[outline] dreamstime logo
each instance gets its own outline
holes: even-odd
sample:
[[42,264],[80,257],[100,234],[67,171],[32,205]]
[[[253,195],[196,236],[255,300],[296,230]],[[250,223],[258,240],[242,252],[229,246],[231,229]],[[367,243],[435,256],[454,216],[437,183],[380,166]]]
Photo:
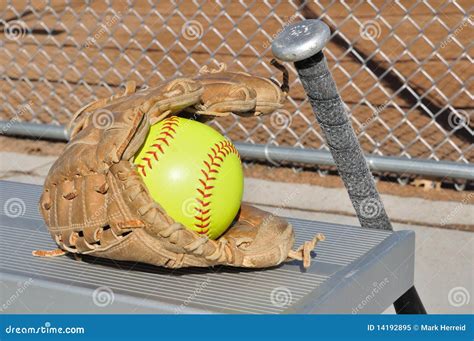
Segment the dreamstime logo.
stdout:
[[174,313],[177,314],[181,314],[186,307],[200,295],[203,290],[207,288],[207,287],[210,283],[210,279],[207,277],[205,281],[201,282],[199,286],[194,290],[192,294],[188,296],[184,302],[178,307],[175,308]]
[[287,128],[291,125],[292,121],[292,116],[290,112],[285,110],[279,110],[275,112],[270,116],[270,122],[271,126],[279,130],[282,130]]
[[189,40],[193,40],[200,39],[202,36],[204,31],[203,26],[199,22],[195,20],[191,20],[183,24],[181,31],[182,34],[185,39]]
[[381,28],[378,22],[374,20],[369,20],[364,22],[360,28],[360,33],[361,37],[365,40],[375,40],[380,37],[381,32]]
[[365,130],[367,126],[373,122],[379,116],[382,111],[384,111],[388,104],[388,102],[386,102],[381,105],[375,107],[375,110],[373,114],[366,120],[362,123],[360,127],[355,130],[355,134],[357,135],[361,132]]
[[470,300],[470,294],[468,290],[464,287],[454,287],[449,291],[448,296],[448,300],[451,305],[455,307],[461,307],[461,306],[469,304]]
[[296,14],[294,14],[286,20],[284,24],[282,26],[276,33],[272,34],[271,38],[263,43],[263,48],[265,48],[265,49],[269,47],[274,39],[283,31],[283,29],[293,23],[298,17],[298,15]]
[[33,335],[37,334],[44,335],[61,335],[66,334],[70,335],[75,334],[85,334],[85,327],[59,327],[53,326],[51,322],[47,321],[43,325],[39,325],[33,326],[28,322],[29,326],[21,326],[16,326],[8,325],[4,330],[6,334],[21,335]]
[[369,294],[363,298],[361,302],[355,307],[352,310],[352,314],[357,314],[365,308],[383,289],[390,281],[386,276],[381,282],[373,282],[373,287]]
[[17,289],[7,300],[6,302],[1,305],[0,306],[0,312],[6,311],[20,296],[24,292],[25,292],[28,287],[33,283],[33,280],[34,279],[30,278],[26,281],[17,283],[18,288]]
[[190,198],[185,200],[182,204],[181,209],[184,216],[190,218],[196,216],[199,210],[200,205],[196,198]]
[[92,35],[88,37],[83,45],[85,48],[89,48],[92,45],[97,45],[98,40],[100,40],[108,31],[108,29],[115,25],[120,21],[121,13],[120,11],[118,12],[112,16],[108,15],[104,18],[104,22],[100,24],[100,26]]
[[463,127],[467,127],[468,126],[470,121],[470,117],[468,113],[465,111],[460,110],[456,111],[451,111],[448,117],[448,124],[452,129],[457,130]]
[[261,223],[261,226],[265,226],[267,224],[271,224],[273,223],[275,219],[279,219],[277,218],[282,215],[284,209],[288,207],[295,198],[299,196],[300,193],[297,189],[296,191],[292,191],[288,196],[286,196],[282,203],[270,214],[265,217]]
[[114,293],[110,287],[105,286],[101,286],[94,290],[93,294],[92,295],[92,299],[94,304],[99,307],[105,307],[114,303]]
[[381,201],[374,198],[365,198],[361,203],[359,208],[359,212],[361,216],[365,218],[370,219],[377,217],[381,212],[383,208],[382,203]]
[[283,287],[277,287],[273,289],[270,295],[271,304],[277,307],[283,307],[288,306],[291,304],[292,300],[292,294],[290,290],[286,287],[281,286]]
[[444,48],[452,42],[453,38],[459,35],[464,29],[464,28],[468,26],[468,24],[473,25],[474,16],[470,14],[469,18],[463,20],[461,24],[455,29],[454,33],[450,34],[446,39],[441,42],[440,47],[442,49]]
[[19,40],[23,38],[24,38],[28,31],[28,27],[27,27],[26,23],[20,20],[16,20],[8,22],[1,20],[0,22],[3,23],[4,27],[4,33],[7,39],[10,40]]
[[11,218],[16,218],[24,215],[26,211],[26,207],[25,203],[22,199],[18,198],[9,198],[4,204],[3,208],[5,215]]
[[33,102],[31,100],[25,105],[18,106],[18,109],[13,118],[8,121],[2,128],[2,133],[4,133],[8,131],[16,122],[21,122],[21,118],[27,113],[32,111],[32,106]]
[[106,109],[100,109],[93,114],[92,119],[92,124],[98,129],[107,129],[111,127],[114,122],[114,117],[112,112]]
[[352,179],[348,185],[348,189],[349,193],[359,196],[367,196],[371,194],[374,190],[375,184],[375,179],[371,174],[371,179],[359,179],[356,177]]
[[444,226],[448,224],[452,219],[454,217],[459,214],[459,212],[463,207],[464,205],[468,205],[474,196],[474,193],[468,193],[462,200],[446,217],[441,220],[441,225]]

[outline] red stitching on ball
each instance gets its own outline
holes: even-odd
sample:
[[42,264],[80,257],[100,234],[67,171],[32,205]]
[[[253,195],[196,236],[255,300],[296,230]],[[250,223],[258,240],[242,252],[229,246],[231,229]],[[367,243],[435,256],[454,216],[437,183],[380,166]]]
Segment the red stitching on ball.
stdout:
[[[210,202],[206,202],[198,198],[195,199],[199,202],[198,203],[203,207],[206,207],[210,205]],[[195,209],[199,210],[198,208]]]
[[208,160],[204,160],[203,163],[205,167],[201,169],[201,173],[205,176],[203,178],[199,179],[200,187],[196,188],[198,195],[196,199],[200,206],[195,208],[197,213],[194,217],[196,221],[193,225],[198,228],[198,234],[208,234],[211,215],[211,208],[206,209],[211,203],[210,199],[212,195],[211,190],[215,187],[209,183],[217,178],[210,175],[219,173],[219,169],[227,156],[231,154],[235,154],[240,158],[238,152],[231,142],[226,140],[214,144],[211,148],[212,154],[208,152]]
[[146,157],[143,157],[142,160],[147,162],[148,167],[151,169],[152,169],[151,159]]
[[[164,154],[164,150],[163,145],[169,146],[169,140],[174,139],[176,132],[175,128],[179,126],[179,118],[176,116],[171,116],[163,121],[162,126],[158,135],[155,139],[153,144],[149,148],[151,149],[145,153],[153,156],[154,161],[158,161],[158,154]],[[137,167],[143,176],[147,176],[146,172],[146,168],[152,170],[152,158],[143,156],[140,161],[147,164],[145,165],[141,164],[137,165]]]
[[145,166],[141,165],[137,165],[137,166],[140,170],[143,176],[146,176],[146,173]]
[[152,155],[154,156],[152,157],[156,160],[154,161],[158,161],[157,152],[155,151],[148,151],[145,153]]
[[156,148],[162,153],[164,153],[163,149],[161,145],[162,144],[152,144],[152,147]]

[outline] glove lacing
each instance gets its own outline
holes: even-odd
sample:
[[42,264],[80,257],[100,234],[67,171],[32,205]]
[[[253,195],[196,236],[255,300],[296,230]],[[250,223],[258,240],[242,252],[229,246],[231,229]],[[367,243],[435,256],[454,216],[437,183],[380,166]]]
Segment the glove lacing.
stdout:
[[310,266],[311,258],[311,252],[316,246],[319,241],[324,241],[326,237],[322,234],[317,234],[311,241],[307,241],[296,250],[290,250],[288,254],[287,261],[296,260],[303,261],[304,268],[308,268]]
[[[198,256],[202,256],[203,249],[202,246],[209,242],[216,244],[214,253],[207,255],[203,256],[206,259],[210,261],[215,261],[221,258],[225,255],[226,262],[230,263],[234,258],[233,250],[229,246],[229,241],[224,237],[222,237],[217,241],[210,240],[206,235],[206,237],[202,237],[195,240],[189,244],[183,247],[186,251],[190,253]],[[167,238],[172,238],[175,233],[184,229],[184,227],[179,223],[173,223],[163,230],[159,232],[162,237]],[[185,254],[176,254],[179,256],[175,259],[170,259],[167,263],[168,266],[173,267],[182,267],[185,259]]]

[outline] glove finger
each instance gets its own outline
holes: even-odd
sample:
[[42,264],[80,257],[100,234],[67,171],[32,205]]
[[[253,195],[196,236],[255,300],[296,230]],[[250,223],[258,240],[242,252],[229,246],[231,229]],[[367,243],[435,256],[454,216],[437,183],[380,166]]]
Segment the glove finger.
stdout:
[[255,76],[242,72],[228,72],[223,68],[216,71],[210,71],[202,68],[201,73],[194,79],[202,83],[204,90],[201,103],[202,107],[199,110],[199,114],[204,114],[218,116],[225,116],[231,113],[248,116],[256,116],[264,114],[269,114],[282,107],[287,93],[283,92],[277,84],[270,80],[262,77]]
[[198,105],[195,113],[202,115],[222,116],[226,116],[232,113],[239,114],[252,113],[256,107],[256,99],[257,95],[254,89],[248,87],[242,84],[237,84],[232,82],[222,81],[204,83],[204,91],[201,97],[201,105]]
[[271,245],[273,244],[280,245],[291,242],[287,247],[291,248],[293,241],[288,240],[288,229],[292,229],[287,221],[277,216],[254,207],[247,204],[242,204],[241,209],[235,223],[225,232],[224,236],[228,239],[234,239],[237,245],[250,241],[248,246],[259,247],[259,248]]
[[71,139],[80,131],[85,127],[87,115],[85,113],[94,111],[101,108],[105,106],[117,98],[124,97],[131,94],[135,93],[136,89],[136,84],[133,80],[126,83],[124,92],[121,94],[114,95],[108,98],[99,99],[87,104],[75,112],[68,126]]

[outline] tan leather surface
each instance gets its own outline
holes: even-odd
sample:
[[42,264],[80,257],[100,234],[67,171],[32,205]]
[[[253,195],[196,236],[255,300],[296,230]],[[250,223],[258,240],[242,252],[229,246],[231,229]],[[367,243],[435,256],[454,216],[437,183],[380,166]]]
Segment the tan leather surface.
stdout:
[[[285,220],[244,204],[234,223],[218,240],[209,240],[173,221],[151,197],[130,159],[143,143],[150,125],[169,115],[180,114],[185,112],[200,115],[220,116],[232,113],[247,115],[268,114],[281,107],[286,95],[271,81],[244,73],[233,73],[222,70],[202,70],[198,77],[176,79],[136,93],[134,83],[128,84],[124,93],[90,103],[79,110],[71,121],[71,140],[48,174],[40,202],[40,210],[53,238],[62,250],[73,253],[86,254],[118,260],[134,261],[167,267],[173,267],[225,265],[258,268],[274,266],[288,259],[300,259],[309,265],[307,248],[314,244],[305,244],[305,248],[292,251],[294,242],[293,229]],[[35,252],[36,255],[59,256],[62,252]]]

